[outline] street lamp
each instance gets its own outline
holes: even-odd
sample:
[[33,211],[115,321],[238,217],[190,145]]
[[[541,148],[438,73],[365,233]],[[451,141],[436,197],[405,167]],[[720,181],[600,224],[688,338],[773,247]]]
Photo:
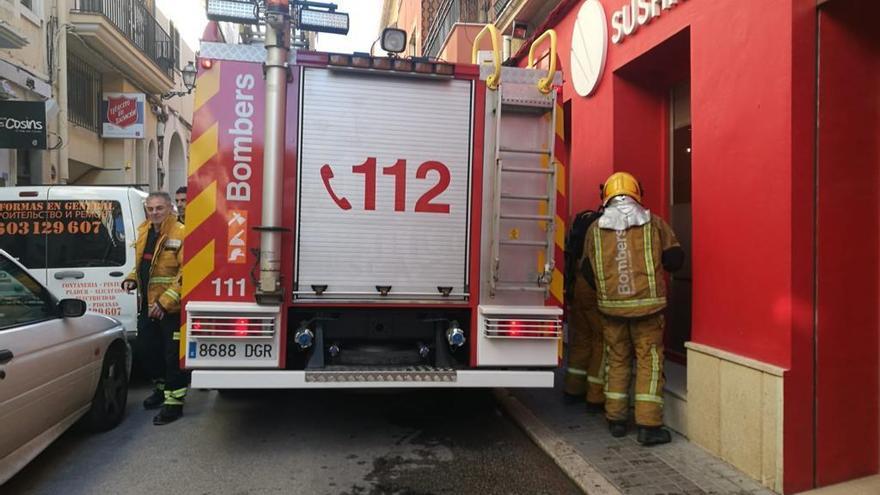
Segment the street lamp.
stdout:
[[161,95],[162,100],[166,100],[176,96],[184,96],[191,93],[195,86],[195,79],[197,74],[197,70],[193,62],[191,60],[181,71],[182,78],[186,91],[172,91]]

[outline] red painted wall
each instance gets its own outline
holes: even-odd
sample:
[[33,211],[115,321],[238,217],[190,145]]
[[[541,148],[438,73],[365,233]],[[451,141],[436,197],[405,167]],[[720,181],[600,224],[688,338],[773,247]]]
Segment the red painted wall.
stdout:
[[[572,99],[572,153],[571,192],[573,212],[595,205],[596,185],[615,170],[631,170],[642,176],[648,190],[647,205],[653,210],[666,215],[667,171],[664,98],[641,86],[651,73],[637,70],[645,54],[653,55],[652,63],[659,67],[655,87],[665,88],[682,71],[674,69],[683,57],[674,49],[665,54],[659,49],[677,34],[687,36],[692,109],[693,289],[693,341],[789,369],[785,379],[785,488],[788,493],[813,487],[813,337],[812,314],[813,211],[812,205],[815,115],[815,0],[782,0],[767,2],[732,0],[687,0],[658,17],[618,45],[611,44],[602,81],[592,98],[578,97],[570,81],[564,82],[564,97]],[[560,36],[560,54],[565,72],[578,4],[555,27]],[[626,0],[601,0],[610,22],[612,12],[631,2]]]
[[[577,96],[569,80],[565,83],[564,94],[573,100],[572,184],[574,209],[592,206],[596,185],[614,170],[648,168],[665,169],[667,163],[646,164],[637,160],[640,151],[615,141],[615,137],[628,135],[617,122],[635,102],[631,98],[616,100],[615,95],[627,92],[626,65],[677,33],[689,27],[693,130],[694,288],[694,341],[788,368],[791,360],[791,181],[792,171],[791,128],[792,52],[791,39],[792,1],[758,2],[688,0],[649,23],[619,45],[610,45],[605,73],[596,94],[589,99]],[[567,61],[576,8],[558,26],[562,62]],[[649,206],[663,212],[665,184],[649,185]],[[603,0],[607,16],[628,1]],[[632,134],[630,143],[637,146],[640,136]],[[650,132],[650,146],[656,146],[654,132]],[[657,129],[665,124],[655,122],[646,124]],[[637,123],[631,134],[646,123]]]
[[878,334],[879,271],[880,235],[878,231],[878,208],[880,204],[880,67],[880,42],[874,22],[880,15],[879,3],[854,0],[834,0],[822,6],[819,24],[819,48],[818,259],[817,468],[817,484],[826,485],[875,473],[878,469],[878,442],[865,440],[878,438]]

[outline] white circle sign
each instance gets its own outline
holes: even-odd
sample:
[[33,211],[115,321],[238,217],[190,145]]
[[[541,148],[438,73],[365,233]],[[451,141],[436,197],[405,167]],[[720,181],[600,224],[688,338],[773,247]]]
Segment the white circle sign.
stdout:
[[570,59],[570,71],[575,91],[581,96],[590,96],[595,90],[602,77],[606,61],[608,44],[607,20],[603,7],[598,0],[586,0],[578,12],[572,35],[572,45]]

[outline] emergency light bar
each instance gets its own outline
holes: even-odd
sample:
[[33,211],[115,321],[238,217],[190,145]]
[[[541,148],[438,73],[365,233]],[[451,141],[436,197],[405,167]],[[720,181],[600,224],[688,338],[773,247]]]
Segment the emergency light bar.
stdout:
[[257,4],[252,0],[206,0],[206,15],[209,20],[218,21],[225,21],[243,24],[257,24],[259,21]]
[[305,31],[323,32],[327,33],[344,35],[348,33],[349,29],[349,17],[347,13],[332,11],[316,10],[305,8],[300,8],[299,13],[298,28]]
[[365,69],[390,70],[396,72],[446,76],[452,77],[455,72],[454,64],[430,61],[424,58],[414,60],[394,57],[372,57],[366,54],[356,53],[352,55],[340,54],[329,54],[328,63],[332,66]]

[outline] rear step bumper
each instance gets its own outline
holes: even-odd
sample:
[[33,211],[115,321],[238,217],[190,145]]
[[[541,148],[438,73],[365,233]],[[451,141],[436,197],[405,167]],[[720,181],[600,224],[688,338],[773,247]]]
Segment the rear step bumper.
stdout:
[[552,370],[540,371],[480,370],[442,370],[422,371],[418,370],[318,371],[246,370],[193,370],[191,384],[192,388],[243,389],[310,389],[359,388],[488,388],[500,387],[513,388],[552,388],[554,384],[554,374]]

